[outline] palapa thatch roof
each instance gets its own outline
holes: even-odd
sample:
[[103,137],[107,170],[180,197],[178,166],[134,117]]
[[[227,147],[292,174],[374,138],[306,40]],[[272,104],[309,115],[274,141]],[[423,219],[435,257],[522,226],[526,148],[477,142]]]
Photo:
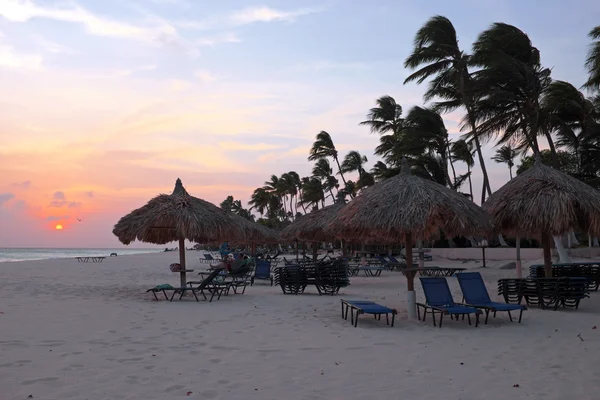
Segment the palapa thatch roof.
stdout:
[[312,212],[297,218],[294,222],[283,229],[281,233],[281,238],[288,240],[297,240],[313,242],[328,241],[336,237],[335,232],[327,230],[330,223],[336,219],[339,212],[347,205],[343,203],[337,203]]
[[248,226],[231,217],[231,214],[209,202],[189,195],[178,178],[172,194],[161,194],[155,197],[142,207],[133,211],[121,218],[114,227],[113,232],[123,244],[128,244],[136,240],[156,244],[163,244],[182,239],[201,243],[210,241],[231,240],[245,240],[248,232]]
[[365,190],[345,207],[338,215],[336,220],[330,225],[329,229],[336,231],[340,237],[358,240],[371,240],[375,237],[404,239],[408,234],[414,239],[426,239],[436,236],[441,229],[448,236],[458,235],[483,234],[492,231],[490,217],[478,206],[462,195],[434,182],[410,174],[410,169],[407,162],[403,159],[402,172],[398,175],[380,182]]
[[280,242],[280,237],[279,232],[263,225],[259,223],[248,220],[236,214],[231,214],[231,217],[235,220],[236,224],[239,224],[245,232],[245,238],[236,240],[236,242],[250,244],[248,243],[261,244],[274,244]]
[[536,236],[543,233],[554,235],[560,235],[573,229],[596,235],[600,234],[600,191],[564,173],[543,164],[538,159],[533,167],[514,178],[499,189],[484,203],[483,207],[491,216],[496,228],[502,232]]

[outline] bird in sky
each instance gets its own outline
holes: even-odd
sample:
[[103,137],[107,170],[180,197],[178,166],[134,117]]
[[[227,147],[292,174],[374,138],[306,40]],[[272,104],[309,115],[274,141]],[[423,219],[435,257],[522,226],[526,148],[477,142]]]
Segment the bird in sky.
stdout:
[[77,218],[78,221],[81,222],[82,222],[82,219],[81,218]]

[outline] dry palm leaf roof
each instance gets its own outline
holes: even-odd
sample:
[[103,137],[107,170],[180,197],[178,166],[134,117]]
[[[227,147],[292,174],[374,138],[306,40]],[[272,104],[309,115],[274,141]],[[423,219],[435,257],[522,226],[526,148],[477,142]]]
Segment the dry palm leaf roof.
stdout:
[[537,160],[533,167],[514,178],[499,189],[484,203],[483,208],[490,214],[497,229],[503,232],[536,235],[542,233],[557,235],[567,232],[573,229],[596,235],[600,234],[600,191],[564,173],[546,165]]
[[340,237],[357,240],[372,240],[378,237],[385,238],[388,242],[395,238],[399,240],[404,239],[406,234],[411,234],[413,238],[427,239],[438,235],[441,229],[447,236],[477,234],[485,234],[492,231],[490,218],[483,209],[462,195],[434,182],[410,174],[410,168],[404,159],[401,174],[377,183],[363,192],[352,201],[338,214],[337,218],[329,227],[332,231],[336,231]]

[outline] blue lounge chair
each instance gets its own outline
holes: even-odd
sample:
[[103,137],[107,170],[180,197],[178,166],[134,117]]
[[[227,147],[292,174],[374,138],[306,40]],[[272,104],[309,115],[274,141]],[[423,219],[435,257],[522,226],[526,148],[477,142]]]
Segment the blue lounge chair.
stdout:
[[[373,314],[375,319],[381,320],[381,315],[386,315],[386,323],[392,327],[394,326],[395,316],[397,314],[397,310],[389,308],[371,301],[365,300],[347,300],[341,299],[342,317],[347,321],[348,311],[350,309],[351,317],[351,322],[356,328],[359,314]],[[389,319],[389,314],[392,314],[391,325]],[[357,315],[354,315],[355,311]]]
[[498,311],[508,313],[510,321],[512,321],[511,311],[520,311],[518,323],[521,322],[523,311],[528,309],[526,307],[518,304],[508,304],[491,301],[489,294],[480,273],[478,272],[464,272],[456,275],[463,294],[464,301],[467,305],[484,310],[486,318],[485,319],[485,324],[487,324],[490,311],[493,311],[493,316],[495,317]]
[[271,272],[271,262],[264,260],[255,260],[255,267],[254,276],[252,277],[251,284],[252,286],[255,279],[265,280],[269,280],[272,287],[273,285],[273,276]]
[[441,328],[444,315],[456,316],[457,320],[459,315],[467,315],[470,326],[471,322],[470,314],[475,314],[476,318],[476,328],[478,325],[481,311],[477,308],[454,302],[452,295],[447,282],[445,278],[420,278],[421,283],[426,299],[426,304],[417,303],[418,316],[420,320],[420,308],[424,309],[423,322],[427,314],[427,310],[431,310],[434,326],[436,326],[435,313],[440,312],[439,327]]

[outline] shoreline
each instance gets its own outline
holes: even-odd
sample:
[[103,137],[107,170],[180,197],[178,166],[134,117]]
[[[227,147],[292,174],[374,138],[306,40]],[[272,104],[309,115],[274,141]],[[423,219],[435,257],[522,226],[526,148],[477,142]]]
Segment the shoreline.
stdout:
[[48,250],[49,252],[52,250],[68,250],[72,251],[81,250],[83,254],[86,250],[89,253],[100,253],[101,250],[106,250],[106,256],[104,253],[96,255],[85,255],[87,254],[69,256],[47,257],[19,259],[4,259],[0,258],[0,265],[10,263],[35,262],[55,260],[64,260],[75,259],[76,257],[95,256],[103,256],[110,259],[110,254],[116,252],[118,257],[122,257],[139,255],[150,254],[157,254],[164,253],[164,250],[144,249],[133,249],[126,249],[128,253],[118,253],[124,249],[99,249],[85,248],[79,249],[75,248],[69,249],[41,248],[0,248],[0,257],[3,250],[19,250],[23,249],[25,254],[27,250]]

